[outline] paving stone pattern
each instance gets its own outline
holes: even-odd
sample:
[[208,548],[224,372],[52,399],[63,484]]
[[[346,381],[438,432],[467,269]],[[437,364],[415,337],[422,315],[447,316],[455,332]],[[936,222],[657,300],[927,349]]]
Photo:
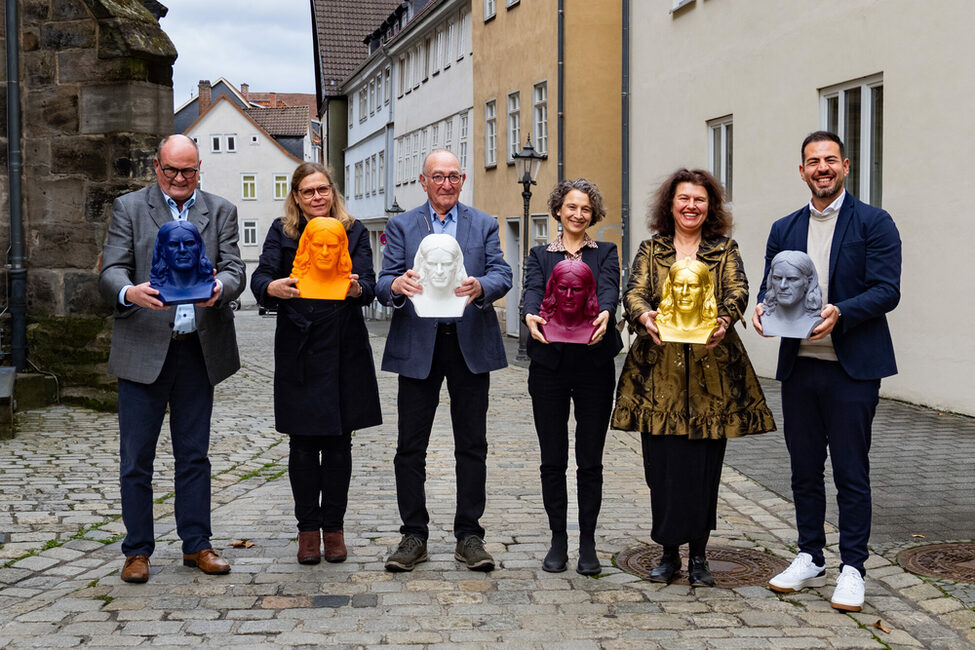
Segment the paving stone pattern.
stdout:
[[[116,417],[75,408],[56,407],[19,414],[19,436],[0,448],[0,608],[0,648],[144,645],[168,647],[312,647],[365,648],[373,646],[527,648],[883,648],[975,648],[975,611],[931,581],[906,573],[884,553],[870,557],[865,611],[852,615],[837,613],[827,603],[833,586],[782,597],[762,587],[706,589],[651,584],[612,567],[613,553],[649,541],[649,504],[636,433],[611,432],[606,446],[604,500],[596,544],[605,569],[598,578],[545,573],[539,568],[549,540],[538,480],[538,456],[523,368],[513,367],[492,374],[489,438],[488,505],[482,522],[499,569],[489,574],[469,572],[453,559],[454,472],[446,393],[433,432],[427,466],[427,492],[431,518],[430,560],[408,574],[385,573],[382,560],[399,539],[392,462],[396,439],[395,376],[380,372],[385,425],[357,433],[354,439],[354,472],[345,532],[350,556],[344,564],[297,565],[293,506],[286,474],[287,442],[274,431],[271,398],[273,320],[245,310],[237,318],[244,369],[217,388],[212,440],[214,544],[234,566],[229,576],[210,576],[182,566],[173,518],[172,467],[165,426],[157,460],[155,517],[158,540],[147,585],[125,584],[117,577],[121,566]],[[792,559],[794,527],[791,502],[730,465],[724,470],[715,543]],[[836,575],[835,530],[829,530],[829,577]],[[381,327],[372,340],[377,362],[383,346]],[[574,566],[577,531],[570,531],[570,564]],[[253,541],[252,548],[228,548],[237,538]],[[879,619],[890,632],[873,627]]]

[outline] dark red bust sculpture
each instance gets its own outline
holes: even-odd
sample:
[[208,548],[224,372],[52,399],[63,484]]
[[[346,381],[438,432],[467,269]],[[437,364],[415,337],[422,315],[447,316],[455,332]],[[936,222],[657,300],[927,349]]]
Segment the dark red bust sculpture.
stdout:
[[573,260],[564,260],[556,264],[546,286],[546,291],[539,310],[539,316],[547,322],[541,326],[543,335],[550,342],[589,344],[597,327],[593,323],[599,312],[598,300],[596,295],[594,275],[588,265],[581,261]]

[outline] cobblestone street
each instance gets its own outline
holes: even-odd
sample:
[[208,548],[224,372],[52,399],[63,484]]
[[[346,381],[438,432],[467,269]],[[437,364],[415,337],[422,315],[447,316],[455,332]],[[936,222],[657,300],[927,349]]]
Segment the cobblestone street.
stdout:
[[[430,561],[403,575],[384,572],[382,560],[399,539],[392,460],[396,441],[395,376],[380,372],[384,425],[356,433],[353,443],[354,470],[345,530],[350,555],[345,563],[302,566],[295,561],[296,535],[287,471],[287,441],[274,430],[271,392],[273,319],[242,310],[237,319],[243,369],[216,389],[212,439],[214,547],[233,564],[229,576],[206,576],[182,565],[173,516],[171,456],[165,424],[156,465],[156,548],[147,585],[124,584],[117,576],[122,566],[116,416],[63,405],[18,414],[18,438],[0,444],[0,647],[115,647],[140,645],[238,648],[317,646],[358,648],[372,646],[557,648],[975,648],[975,598],[971,586],[948,584],[908,574],[895,563],[896,552],[910,541],[909,524],[878,523],[879,543],[868,563],[867,602],[859,614],[840,614],[828,604],[838,567],[835,528],[828,537],[828,587],[780,596],[761,586],[720,589],[651,584],[614,567],[613,556],[621,550],[650,543],[649,498],[643,475],[638,434],[611,431],[606,444],[604,497],[596,543],[605,570],[595,579],[574,574],[576,531],[570,531],[570,571],[552,575],[540,570],[549,537],[539,488],[537,447],[526,388],[527,370],[514,366],[492,374],[489,418],[488,501],[482,524],[499,568],[488,575],[466,571],[453,557],[454,468],[446,389],[433,433],[427,467],[427,497],[431,516]],[[732,440],[722,482],[714,544],[755,550],[790,560],[795,552],[793,510],[788,497],[788,466],[761,462],[782,452],[780,432],[756,440]],[[899,455],[879,452],[871,469],[879,484],[878,507],[898,507],[896,469],[884,471]],[[937,414],[921,409],[884,402],[877,421],[913,430]],[[936,437],[949,458],[974,440],[972,420],[957,417],[957,427]],[[939,494],[928,495],[930,485],[902,488],[936,501],[954,491],[972,493],[971,475],[962,486],[941,481]],[[964,497],[957,515],[945,515],[944,530],[973,531]],[[384,344],[381,328],[374,328],[372,342],[377,364]],[[765,382],[771,403],[777,404],[777,384]],[[250,540],[251,548],[230,548],[233,540]],[[570,493],[570,522],[575,521],[574,494]]]

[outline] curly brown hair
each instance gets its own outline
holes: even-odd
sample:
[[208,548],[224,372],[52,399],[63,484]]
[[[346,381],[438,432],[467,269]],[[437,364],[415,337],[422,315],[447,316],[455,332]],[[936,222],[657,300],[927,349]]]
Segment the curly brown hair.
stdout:
[[708,196],[708,214],[702,226],[701,238],[706,239],[729,234],[732,228],[732,216],[724,204],[722,187],[715,177],[707,171],[699,169],[690,170],[683,168],[678,170],[668,177],[652,197],[647,217],[647,224],[650,232],[662,235],[673,235],[675,230],[672,208],[677,187],[681,183],[687,182],[704,188]]
[[606,214],[602,194],[596,184],[584,178],[562,180],[552,191],[548,200],[548,205],[551,215],[556,221],[561,222],[558,213],[562,206],[566,195],[573,190],[580,191],[588,196],[592,213],[592,219],[589,225],[594,225],[603,219]]

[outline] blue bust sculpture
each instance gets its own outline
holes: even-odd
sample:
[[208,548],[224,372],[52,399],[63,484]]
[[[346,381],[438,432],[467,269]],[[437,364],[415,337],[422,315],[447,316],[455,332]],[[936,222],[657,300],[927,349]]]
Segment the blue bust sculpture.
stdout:
[[150,275],[150,287],[159,291],[159,298],[165,305],[175,305],[204,302],[210,299],[215,283],[212,264],[206,256],[205,245],[199,232],[193,224],[187,221],[172,221],[163,225],[157,235]]

